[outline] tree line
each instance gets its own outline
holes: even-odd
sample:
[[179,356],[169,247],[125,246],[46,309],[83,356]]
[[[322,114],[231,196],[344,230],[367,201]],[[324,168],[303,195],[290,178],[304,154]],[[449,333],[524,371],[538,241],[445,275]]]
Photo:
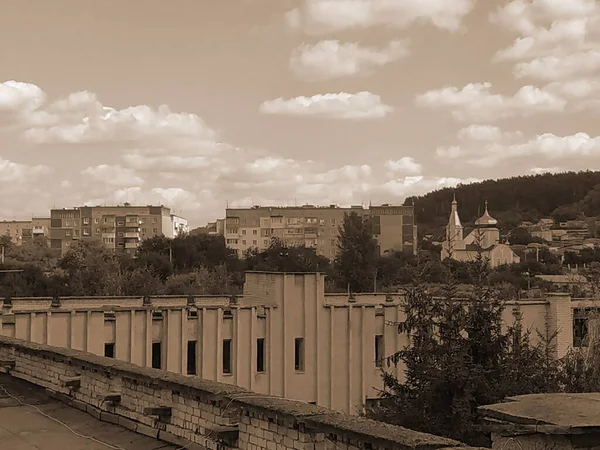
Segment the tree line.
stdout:
[[457,197],[460,217],[467,224],[472,224],[483,212],[484,201],[488,200],[492,215],[498,220],[503,231],[507,233],[523,221],[535,222],[544,217],[552,217],[559,221],[572,220],[584,217],[594,217],[600,215],[600,171],[582,171],[553,174],[544,174],[492,180],[433,191],[425,195],[406,198],[405,205],[414,204],[415,212],[420,232],[424,234],[431,233],[439,235],[445,226],[449,215],[453,194]]
[[[0,244],[5,248],[5,260],[0,269],[16,269],[22,272],[0,272],[0,296],[94,296],[143,295],[236,294],[242,291],[245,271],[320,272],[326,274],[326,291],[331,292],[392,292],[412,282],[417,271],[426,285],[439,287],[451,269],[459,285],[471,285],[473,281],[470,273],[473,262],[441,261],[440,247],[427,241],[422,241],[416,255],[399,252],[390,252],[381,256],[369,221],[354,213],[347,215],[339,228],[338,251],[336,258],[332,260],[317,254],[314,249],[300,246],[288,246],[274,238],[269,247],[263,250],[251,249],[240,258],[235,251],[228,248],[223,237],[205,234],[186,234],[172,239],[160,236],[143,240],[134,255],[111,251],[96,240],[75,241],[62,257],[49,247],[45,238],[37,238],[32,242],[18,246],[12,244],[7,236],[0,237]],[[498,267],[490,272],[491,283],[503,290],[505,296],[515,298],[521,290],[530,287],[551,288],[534,275],[563,273],[563,265],[555,255],[543,247],[537,251],[537,255],[525,255],[521,263]],[[591,248],[578,255],[568,254],[565,259],[574,263],[600,261],[600,252]]]

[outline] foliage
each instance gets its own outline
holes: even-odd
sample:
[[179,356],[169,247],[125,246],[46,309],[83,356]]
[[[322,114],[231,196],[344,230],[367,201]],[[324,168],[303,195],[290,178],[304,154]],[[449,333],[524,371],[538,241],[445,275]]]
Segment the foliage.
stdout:
[[315,249],[302,246],[286,246],[281,240],[273,239],[267,249],[263,251],[256,249],[251,249],[245,253],[245,270],[266,271],[299,272],[319,272],[330,273],[330,263],[328,259],[317,254]]
[[201,266],[190,272],[174,275],[167,280],[165,287],[165,294],[194,295],[216,295],[229,293],[230,289],[229,277],[225,266],[221,265],[213,269]]
[[400,382],[391,372],[383,371],[384,389],[381,394],[386,401],[370,412],[374,417],[422,431],[447,436],[475,445],[490,444],[477,428],[477,406],[485,404],[495,403],[510,395],[534,392],[546,392],[557,388],[555,369],[550,362],[547,341],[538,347],[531,344],[528,334],[523,332],[520,320],[517,316],[515,325],[506,332],[502,331],[502,316],[505,305],[489,282],[489,270],[485,261],[480,255],[468,271],[474,288],[462,299],[457,298],[457,284],[452,268],[448,268],[443,297],[437,297],[428,292],[419,273],[410,287],[406,289],[406,298],[404,307],[405,321],[396,325],[399,332],[408,333],[411,344],[389,357],[389,363],[403,365],[405,380]]
[[459,212],[464,223],[471,223],[483,212],[481,208],[485,200],[489,201],[493,216],[499,221],[501,227],[508,232],[522,221],[537,222],[540,218],[550,216],[559,206],[581,204],[581,208],[586,214],[597,215],[598,207],[597,193],[590,194],[600,183],[600,172],[584,171],[555,174],[550,173],[486,181],[437,190],[422,196],[406,198],[404,205],[414,204],[420,233],[433,232],[441,235],[448,219],[452,198],[455,193],[459,203]]
[[338,251],[334,262],[338,287],[346,287],[353,292],[368,292],[373,290],[374,282],[376,275],[376,261],[378,257],[378,247],[373,235],[371,221],[354,212],[345,215],[343,223],[339,228]]

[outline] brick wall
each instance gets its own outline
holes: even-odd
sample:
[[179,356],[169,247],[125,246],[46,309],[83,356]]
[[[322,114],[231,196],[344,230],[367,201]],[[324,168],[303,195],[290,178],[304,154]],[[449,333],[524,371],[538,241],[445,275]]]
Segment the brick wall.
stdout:
[[455,441],[336,412],[320,407],[275,397],[263,396],[235,386],[138,366],[74,350],[59,348],[0,336],[0,367],[10,367],[10,375],[46,388],[57,398],[102,420],[120,425],[140,433],[183,446],[189,450],[238,448],[252,450],[285,450],[432,449],[467,448]]

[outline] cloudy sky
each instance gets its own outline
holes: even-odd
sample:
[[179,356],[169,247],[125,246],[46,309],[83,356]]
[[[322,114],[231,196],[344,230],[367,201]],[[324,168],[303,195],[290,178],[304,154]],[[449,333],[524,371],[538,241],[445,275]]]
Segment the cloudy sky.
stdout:
[[600,2],[593,0],[221,0],[3,0],[0,22],[0,214],[8,220],[46,214],[49,207],[69,207],[82,204],[161,203],[188,217],[194,226],[224,215],[224,207],[258,204],[402,203],[405,197],[462,182],[548,171],[600,169],[598,125],[600,102]]

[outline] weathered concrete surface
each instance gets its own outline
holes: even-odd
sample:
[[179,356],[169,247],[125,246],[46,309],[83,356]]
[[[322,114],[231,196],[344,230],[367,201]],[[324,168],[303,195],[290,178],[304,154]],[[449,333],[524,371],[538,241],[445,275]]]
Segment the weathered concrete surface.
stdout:
[[511,397],[506,402],[480,407],[479,410],[483,416],[515,424],[526,425],[553,425],[559,428],[570,429],[600,427],[600,393],[571,394],[567,393],[557,393],[553,394],[535,394]]
[[49,416],[65,424],[77,433],[108,443],[115,449],[134,450],[173,450],[178,447],[136,433],[119,426],[96,420],[90,415],[77,410],[49,397],[44,389],[17,379],[5,374],[0,374],[0,449],[12,450],[106,450],[112,448],[98,442],[78,436],[59,423],[41,414],[35,408],[23,405],[8,395],[3,389],[27,405],[33,405]]

